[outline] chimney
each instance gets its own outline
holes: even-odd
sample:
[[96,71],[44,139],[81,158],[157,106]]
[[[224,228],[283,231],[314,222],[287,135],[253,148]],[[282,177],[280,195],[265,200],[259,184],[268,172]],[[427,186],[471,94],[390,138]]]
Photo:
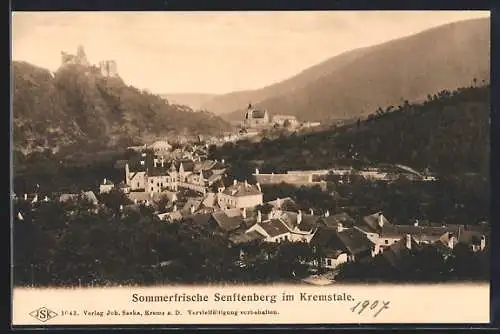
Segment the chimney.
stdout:
[[24,196],[24,200],[27,200],[28,198],[28,196],[25,192]]
[[299,225],[301,223],[302,219],[302,212],[300,209],[297,214],[297,225]]
[[412,244],[411,240],[411,236],[412,235],[408,234],[406,236],[406,247],[407,249],[411,249],[411,244]]
[[104,177],[103,184],[106,185],[107,179],[105,178]]
[[325,214],[324,215],[325,217],[329,217],[330,215],[329,210],[326,210]]
[[281,208],[281,199],[278,197],[276,200],[276,204],[278,208]]
[[337,225],[337,230],[338,232],[342,232],[343,230],[343,224],[339,222]]
[[248,186],[248,183],[246,179],[244,182],[245,188],[249,187]]
[[235,178],[233,181],[233,186],[236,186],[237,185],[237,181]]
[[480,250],[483,251],[485,249],[486,245],[486,239],[484,235],[483,235],[480,240]]
[[379,213],[378,220],[378,225],[381,227],[383,227],[384,224],[383,215],[382,213]]
[[314,212],[312,208],[310,208],[309,212],[310,210],[310,215],[314,215]]
[[173,212],[176,212],[177,210],[177,206],[175,203],[173,207]]
[[257,167],[255,170],[255,175],[259,175],[259,170]]
[[261,192],[262,192],[261,188],[260,183],[257,182],[256,185],[260,193]]
[[258,210],[257,213],[257,223],[263,222],[262,221],[262,215],[260,210]]
[[154,158],[154,166],[156,169],[158,160],[157,158]]
[[221,159],[221,163],[224,164],[225,164],[225,159]]
[[242,218],[246,219],[247,217],[247,215],[246,208],[242,208]]
[[119,210],[122,211],[123,211],[124,208],[123,205],[120,205]]
[[194,214],[195,210],[195,209],[194,205],[191,205],[190,210],[191,214]]
[[417,218],[414,223],[414,226],[417,227],[419,226],[419,221]]
[[164,161],[165,163],[164,158],[162,155],[161,162],[161,167],[164,168]]

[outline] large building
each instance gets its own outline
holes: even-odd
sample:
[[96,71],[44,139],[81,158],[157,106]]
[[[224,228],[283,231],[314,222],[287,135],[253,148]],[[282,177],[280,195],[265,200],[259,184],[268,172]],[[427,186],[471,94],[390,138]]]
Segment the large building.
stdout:
[[150,153],[142,153],[139,158],[129,160],[125,165],[125,181],[132,192],[143,191],[149,193],[161,193],[167,191],[176,191],[180,188],[190,189],[198,192],[204,194],[207,188],[222,178],[226,169],[225,165],[221,162],[208,160],[195,162],[187,160],[175,161],[168,161],[163,157],[159,157]]
[[261,110],[257,109],[250,104],[249,103],[243,124],[244,128],[255,128],[266,127],[270,125],[269,116],[267,110]]
[[243,182],[239,182],[235,180],[231,186],[219,189],[219,192],[217,198],[219,207],[224,208],[249,208],[254,207],[258,205],[263,204],[263,194],[259,184],[253,185],[248,183],[247,181]]

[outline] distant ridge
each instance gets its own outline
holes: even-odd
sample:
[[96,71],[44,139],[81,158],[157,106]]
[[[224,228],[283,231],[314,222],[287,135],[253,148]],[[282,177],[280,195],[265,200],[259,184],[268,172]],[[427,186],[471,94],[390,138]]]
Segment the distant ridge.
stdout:
[[196,111],[202,109],[202,105],[215,98],[219,95],[214,94],[196,93],[166,93],[164,94],[160,94],[160,96],[168,101],[169,103],[183,105],[187,106]]
[[267,108],[271,114],[292,114],[303,120],[322,121],[333,119],[345,119],[369,114],[381,106],[399,105],[406,101],[425,100],[427,93],[447,89],[453,89],[469,85],[475,78],[478,82],[489,81],[490,69],[490,25],[489,18],[483,18],[456,22],[429,29],[417,34],[387,42],[379,45],[353,50],[334,57],[309,68],[286,80],[257,90],[228,93],[217,97],[205,103],[202,107],[231,120],[243,118],[245,105],[251,101],[259,107]]

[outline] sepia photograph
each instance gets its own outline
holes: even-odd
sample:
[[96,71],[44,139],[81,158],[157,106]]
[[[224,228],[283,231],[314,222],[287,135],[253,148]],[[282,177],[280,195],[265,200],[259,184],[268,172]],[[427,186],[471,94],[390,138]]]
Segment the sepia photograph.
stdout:
[[[301,303],[316,301],[316,292],[320,301],[347,301],[355,314],[357,307],[381,312],[388,303],[376,301],[381,309],[341,292],[340,286],[483,285],[490,282],[490,13],[486,11],[231,11],[223,12],[12,12],[11,208],[13,288],[27,294],[49,289],[80,291],[127,289],[130,303],[166,302],[162,297],[133,289],[162,287],[162,296],[181,287],[186,292],[169,296],[168,302],[208,302],[200,291],[209,287],[228,288],[212,294],[211,301],[275,303],[274,297],[291,302],[293,295],[258,296],[258,289],[294,285]],[[43,302],[25,316],[39,322],[73,315]],[[143,319],[145,315],[159,315],[138,310]],[[247,289],[240,296],[238,286]]]

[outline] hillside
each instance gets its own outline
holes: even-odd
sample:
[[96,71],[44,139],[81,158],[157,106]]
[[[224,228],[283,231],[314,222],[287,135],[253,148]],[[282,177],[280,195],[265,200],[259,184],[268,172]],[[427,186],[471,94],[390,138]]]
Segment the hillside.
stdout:
[[476,78],[478,82],[489,81],[490,65],[490,29],[489,19],[476,19],[453,23],[430,29],[418,34],[370,47],[355,50],[339,55],[308,69],[287,80],[255,91],[235,92],[220,96],[206,103],[202,108],[219,113],[230,113],[223,116],[228,119],[242,119],[243,109],[250,100],[259,107],[267,108],[271,114],[292,114],[303,120],[322,121],[333,119],[345,119],[369,114],[381,106],[398,105],[406,101],[423,101],[428,93],[445,89],[451,90],[468,85]]
[[[406,103],[397,108],[384,108],[369,116],[367,120],[337,129],[301,135],[294,134],[274,140],[264,140],[258,143],[242,141],[235,145],[227,144],[212,153],[214,158],[225,158],[231,161],[261,161],[261,172],[273,172],[297,169],[301,170],[330,168],[336,165],[363,165],[374,163],[390,163],[405,164],[420,170],[428,168],[442,175],[459,175],[475,173],[488,177],[490,156],[490,85],[478,87],[471,86],[453,91],[443,91],[429,96],[425,102],[415,104]],[[247,168],[252,172],[252,165]],[[357,158],[352,156],[357,153]]]
[[168,93],[159,95],[170,103],[173,104],[183,105],[187,106],[196,111],[201,110],[203,105],[209,101],[217,97],[218,96],[214,94],[194,93]]
[[25,152],[48,148],[54,150],[61,149],[91,151],[113,147],[120,147],[153,139],[158,136],[211,134],[215,134],[228,129],[230,125],[218,117],[206,112],[195,113],[188,107],[167,103],[160,97],[127,85],[118,77],[102,77],[96,69],[75,65],[66,65],[53,74],[49,71],[24,62],[13,62],[13,84],[14,88],[13,107],[13,123],[14,149]]

